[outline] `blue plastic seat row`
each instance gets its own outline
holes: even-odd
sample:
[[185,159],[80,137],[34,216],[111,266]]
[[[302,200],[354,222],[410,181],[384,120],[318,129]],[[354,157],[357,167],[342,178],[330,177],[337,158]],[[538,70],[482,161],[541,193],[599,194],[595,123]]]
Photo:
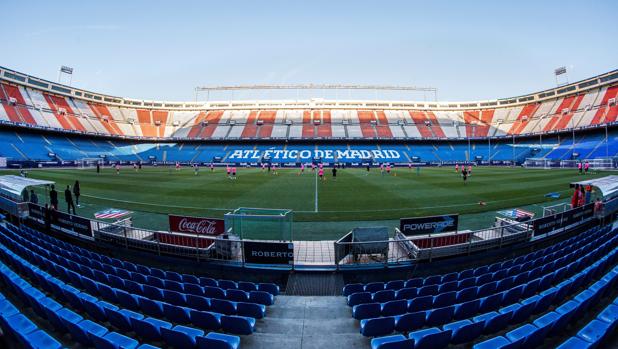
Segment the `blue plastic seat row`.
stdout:
[[[535,302],[523,302],[502,308],[497,312],[490,312],[472,318],[444,324],[440,327],[435,323],[427,324],[428,312],[420,312],[409,315],[407,319],[400,317],[392,317],[378,318],[374,324],[366,320],[361,321],[361,333],[370,336],[382,336],[389,335],[394,330],[411,333],[408,338],[398,335],[372,339],[372,348],[376,349],[395,348],[442,348],[449,344],[461,344],[472,341],[484,334],[489,334],[501,331],[509,325],[517,324],[523,322],[535,311],[535,307],[542,307],[537,312],[544,312],[551,303],[544,302],[537,298]],[[537,319],[531,324],[525,324],[507,333],[505,337],[497,337],[476,345],[475,348],[494,348],[504,346],[518,347],[522,345],[533,347],[541,343],[546,336],[558,334],[570,320],[586,309],[608,291],[618,281],[618,266],[611,270],[600,280],[561,306]],[[595,273],[595,269],[599,266],[610,264],[601,260],[580,273]],[[615,261],[618,254],[615,248],[613,253],[605,257],[605,261]],[[616,314],[611,310],[605,313],[605,318],[614,321]],[[558,291],[554,288],[548,294],[553,301]],[[408,326],[397,328],[397,321],[405,321]],[[420,329],[426,326],[435,326],[430,328]],[[421,341],[425,336],[429,336],[427,340]]]
[[[579,318],[588,308],[606,294],[611,287],[615,285],[618,280],[618,266],[611,270],[601,279],[562,305],[538,318],[529,324],[525,324],[509,332],[504,336],[499,336],[473,346],[477,349],[498,348],[505,347],[519,347],[523,348],[540,346],[546,337],[560,334],[571,320]],[[608,332],[615,327],[618,316],[617,307],[610,305],[599,316],[580,331],[577,336],[562,344],[566,348],[587,348],[595,345],[604,339]],[[599,317],[605,319],[600,321]]]
[[[266,305],[272,305],[274,302],[274,296],[268,292],[262,291],[252,291],[248,292],[237,289],[228,289],[227,291],[221,288],[212,286],[202,286],[195,284],[182,284],[176,281],[165,280],[152,276],[147,277],[138,273],[131,273],[121,269],[116,269],[110,266],[103,271],[98,271],[86,266],[42,249],[42,253],[47,253],[48,258],[67,267],[77,275],[85,275],[106,284],[148,297],[160,297],[155,299],[170,301],[169,299],[163,299],[162,291],[186,293],[185,287],[188,289],[189,293],[212,298],[227,299],[234,301],[249,302]],[[37,245],[30,243],[30,249],[38,249]],[[150,292],[150,294],[145,294],[145,292]]]
[[[575,260],[584,253],[590,252],[594,246],[590,243],[574,251],[572,246],[568,249],[569,253],[562,254],[555,260],[550,256],[540,257],[521,265],[512,266],[507,270],[502,270],[456,281],[452,281],[437,285],[426,285],[418,288],[412,287],[407,287],[397,290],[388,289],[375,291],[376,288],[363,286],[363,289],[368,289],[375,292],[365,291],[358,291],[350,288],[344,293],[348,293],[348,305],[352,305],[373,302],[383,302],[391,300],[408,299],[421,296],[434,295],[456,291],[475,286],[489,288],[495,283],[497,291],[502,291],[513,285],[519,285],[540,277],[546,277],[554,271]],[[540,282],[541,289],[545,289],[552,280],[544,279]],[[373,283],[368,285],[378,285],[383,283]],[[482,294],[484,290],[480,290],[483,297],[488,294]],[[603,239],[593,241],[597,243]],[[605,239],[610,237],[607,233]]]
[[45,331],[41,329],[34,323],[20,312],[15,306],[0,293],[0,327],[3,333],[11,335],[25,348],[45,348],[54,349],[62,347],[61,343],[51,336]]
[[[274,296],[278,295],[280,291],[279,286],[273,283],[257,283],[241,281],[223,280],[218,280],[206,277],[200,277],[189,274],[181,274],[171,271],[166,271],[156,268],[132,263],[92,252],[59,240],[28,228],[22,229],[22,231],[37,239],[45,241],[58,247],[70,248],[71,251],[66,250],[60,253],[66,256],[72,256],[77,259],[81,258],[86,261],[94,261],[102,264],[106,264],[118,269],[122,269],[131,272],[139,273],[146,276],[151,276],[166,280],[184,283],[191,283],[203,286],[219,287],[225,290],[230,289],[236,289],[248,292],[253,291],[261,291],[270,293]],[[16,230],[19,228],[12,226]]]
[[598,314],[596,318],[591,321],[579,331],[576,336],[571,337],[561,344],[558,348],[563,349],[595,348],[602,344],[605,339],[616,330],[618,323],[618,296],[613,302],[606,307]]
[[573,248],[592,240],[594,234],[608,232],[607,228],[602,231],[597,231],[596,227],[587,232],[588,236],[583,238],[576,236],[562,242],[532,253],[502,262],[495,263],[487,266],[481,266],[474,269],[469,269],[459,272],[454,272],[443,275],[434,275],[423,278],[422,277],[406,280],[397,280],[385,282],[373,282],[366,284],[348,284],[343,287],[342,294],[346,297],[357,292],[368,292],[372,293],[383,290],[396,290],[413,287],[416,288],[432,285],[438,285],[450,282],[459,281],[489,273],[494,273],[502,270],[508,274],[516,273],[521,264],[528,263],[538,260],[538,263],[546,262],[549,254],[553,253],[560,249],[564,249],[563,254],[567,251],[565,247]]
[[[438,287],[437,285],[424,286],[420,288],[404,288],[396,291],[392,290],[383,290],[373,293],[364,291],[352,293],[348,296],[348,303],[352,305],[371,302],[382,302],[395,299],[409,299],[420,296],[431,295],[436,295],[456,291],[475,286],[487,288],[495,286],[498,291],[504,290],[512,285],[518,285],[542,276],[546,277],[549,274],[574,260],[583,253],[585,253],[590,250],[592,246],[589,246],[578,251],[573,251],[568,255],[556,261],[546,263],[542,266],[538,266],[530,271],[518,269],[519,274],[513,273],[513,275],[505,273],[498,278],[494,275],[485,274],[479,277],[466,279],[456,282],[449,282]],[[540,287],[546,287],[552,280],[541,280]],[[481,296],[483,296],[483,290],[481,290]],[[497,272],[493,274],[498,274],[501,272]]]
[[[556,283],[566,276],[570,276],[587,263],[593,260],[595,255],[604,252],[600,250],[596,250],[588,255],[579,259],[548,274],[521,285],[506,289],[504,288],[518,283],[515,278],[505,279],[500,283],[493,282],[479,287],[473,287],[456,292],[449,292],[434,296],[424,296],[413,298],[409,301],[403,300],[388,301],[383,303],[371,303],[370,295],[366,292],[351,294],[348,298],[349,304],[353,304],[353,317],[360,320],[374,317],[400,315],[405,313],[470,302],[477,298],[481,300],[486,297],[493,302],[497,301],[498,295],[502,294],[500,305],[506,305],[517,302],[521,298],[529,297],[537,292],[544,292],[552,283]],[[618,240],[612,240],[614,245]],[[404,289],[396,292],[408,290]]]
[[[119,308],[111,304],[99,301],[94,297],[70,287],[59,287],[61,294],[77,309],[87,312],[90,316],[99,321],[109,320],[115,327],[129,331],[134,330],[139,333],[139,322],[145,318],[142,314]],[[82,317],[67,309],[63,312],[57,311],[61,307],[57,302],[45,302],[54,308],[52,309],[44,309],[38,313],[44,313],[59,330],[69,331],[76,340],[86,345],[92,345],[93,339],[87,334],[95,330],[103,336],[107,334],[107,329],[91,321],[82,324]],[[214,320],[215,323],[225,330],[227,328],[230,333],[237,331],[241,334],[249,334],[253,332],[255,320],[229,316]],[[192,320],[207,329],[209,325],[217,327],[211,323],[200,323],[199,321],[213,318],[212,314],[194,314]],[[71,319],[75,319],[69,325],[62,317],[58,318],[56,312],[67,315]],[[12,252],[6,250],[5,246],[0,246],[2,257],[12,256]],[[60,285],[60,281],[55,280],[51,275],[46,275],[42,280],[56,281],[51,285]],[[149,324],[156,323],[162,326],[167,322],[156,320],[148,322]],[[234,336],[229,336],[231,344],[237,342]],[[127,348],[138,342],[127,341]],[[34,272],[44,273],[39,270],[26,269]],[[119,334],[112,337],[117,339],[123,336]],[[20,257],[14,256],[14,260],[19,262]],[[221,334],[219,341],[227,335]],[[174,316],[182,316],[171,311]],[[27,261],[23,261],[22,265],[26,265]],[[40,298],[45,296],[39,292]],[[40,309],[44,307],[39,304]],[[37,307],[33,305],[36,312]],[[22,279],[22,283],[27,284]],[[20,289],[16,289],[18,294]],[[131,327],[136,324],[136,328]],[[171,323],[167,323],[171,327]]]

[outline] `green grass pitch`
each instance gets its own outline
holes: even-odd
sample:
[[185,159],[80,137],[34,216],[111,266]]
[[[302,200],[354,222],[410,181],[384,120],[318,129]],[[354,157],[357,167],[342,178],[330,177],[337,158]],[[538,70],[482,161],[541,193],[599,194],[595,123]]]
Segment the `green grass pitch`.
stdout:
[[[422,168],[418,175],[415,169],[397,168],[389,175],[382,175],[378,169],[340,169],[334,181],[330,168],[325,170],[327,180],[321,181],[308,169],[301,176],[298,169],[279,169],[277,176],[257,169],[239,168],[238,179],[228,179],[223,168],[216,168],[214,172],[202,167],[196,177],[192,168],[185,167],[178,170],[163,167],[143,169],[137,172],[125,166],[118,175],[112,168],[104,168],[99,175],[94,169],[46,169],[29,171],[29,177],[55,181],[60,192],[60,210],[66,210],[62,193],[67,184],[73,184],[76,179],[81,183],[82,199],[78,214],[92,218],[94,212],[106,208],[121,208],[134,211],[134,225],[154,229],[167,229],[167,213],[219,217],[237,207],[285,208],[294,210],[294,239],[337,239],[354,226],[381,225],[396,226],[398,218],[449,213],[457,213],[477,218],[479,213],[549,202],[543,195],[553,191],[561,192],[563,198],[570,196],[569,183],[584,178],[573,170],[553,170],[493,167],[475,167],[465,187],[460,175],[451,166],[439,168]],[[463,219],[464,228],[479,228],[489,226],[493,217],[492,212],[480,226],[471,219]],[[588,174],[586,178],[599,177],[607,173]],[[266,234],[252,238],[275,238]]]

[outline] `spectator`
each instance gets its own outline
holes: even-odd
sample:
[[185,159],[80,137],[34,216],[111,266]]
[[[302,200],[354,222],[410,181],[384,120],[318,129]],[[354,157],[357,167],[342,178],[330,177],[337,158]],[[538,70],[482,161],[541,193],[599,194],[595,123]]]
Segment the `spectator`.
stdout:
[[592,187],[589,185],[588,184],[585,188],[585,204],[589,204],[591,201],[591,197]]
[[56,190],[55,191],[55,187],[52,183],[50,193],[49,191],[50,203],[51,207],[53,207],[56,211],[58,208],[58,194]]
[[70,187],[68,184],[67,186],[64,193],[65,195],[65,200],[67,204],[67,210],[70,215],[72,210],[73,214],[76,214],[75,207],[74,202],[73,204],[73,199]]
[[75,194],[75,202],[77,207],[79,207],[80,188],[80,184],[78,180],[76,180],[74,184],[73,191],[74,196]]
[[36,193],[35,194],[34,190],[31,190],[30,198],[30,202],[36,204],[38,204],[38,197]]
[[96,172],[99,173],[100,173],[100,164],[98,161],[96,164]]
[[30,200],[29,193],[27,189],[24,189],[23,193],[22,191],[22,201],[25,202],[29,202]]
[[604,212],[604,206],[603,201],[599,198],[598,198],[595,200],[593,212],[595,217],[601,222]]

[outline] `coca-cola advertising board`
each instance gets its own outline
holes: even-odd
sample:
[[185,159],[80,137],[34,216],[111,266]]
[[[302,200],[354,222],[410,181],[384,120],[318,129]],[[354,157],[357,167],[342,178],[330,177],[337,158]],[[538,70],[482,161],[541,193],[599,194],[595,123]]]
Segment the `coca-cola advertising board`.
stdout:
[[169,227],[171,232],[176,232],[188,234],[207,235],[215,236],[224,233],[225,227],[224,220],[211,218],[169,215]]

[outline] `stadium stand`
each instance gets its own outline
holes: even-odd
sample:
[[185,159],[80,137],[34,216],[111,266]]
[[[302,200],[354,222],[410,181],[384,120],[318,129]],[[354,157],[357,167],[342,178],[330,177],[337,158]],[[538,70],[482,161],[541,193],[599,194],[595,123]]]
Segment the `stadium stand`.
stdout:
[[[367,337],[374,337],[371,341],[372,348],[443,348],[450,344],[456,345],[476,341],[474,348],[524,347],[532,348],[542,344],[545,338],[557,335],[603,298],[610,295],[618,277],[618,269],[615,265],[618,258],[618,237],[614,228],[593,229],[541,250],[502,262],[442,275],[436,275],[420,278],[363,284],[348,284],[342,290],[352,311],[352,316],[360,321],[360,333]],[[616,307],[609,305],[598,317],[579,331],[577,335],[564,343],[562,347],[594,347],[611,333],[616,324]],[[479,343],[480,338],[492,337]]]
[[[7,228],[0,225],[0,256],[5,264],[0,267],[4,283],[31,307],[40,316],[47,319],[59,332],[68,330],[74,340],[87,346],[93,344],[98,347],[97,341],[116,343],[101,347],[116,347],[135,348],[139,344],[138,340],[125,337],[129,333],[135,333],[144,341],[162,341],[174,347],[209,347],[221,341],[227,344],[221,347],[238,348],[241,339],[235,335],[251,335],[255,329],[256,320],[266,316],[266,307],[273,304],[279,289],[276,285],[213,279],[152,268],[103,256],[60,241],[32,230],[23,230],[7,224]],[[38,331],[36,327],[30,326],[16,330],[23,336]],[[43,333],[35,333],[34,339],[41,341],[57,342]],[[7,304],[7,316],[18,315]],[[206,334],[203,329],[228,333],[211,332]]]

